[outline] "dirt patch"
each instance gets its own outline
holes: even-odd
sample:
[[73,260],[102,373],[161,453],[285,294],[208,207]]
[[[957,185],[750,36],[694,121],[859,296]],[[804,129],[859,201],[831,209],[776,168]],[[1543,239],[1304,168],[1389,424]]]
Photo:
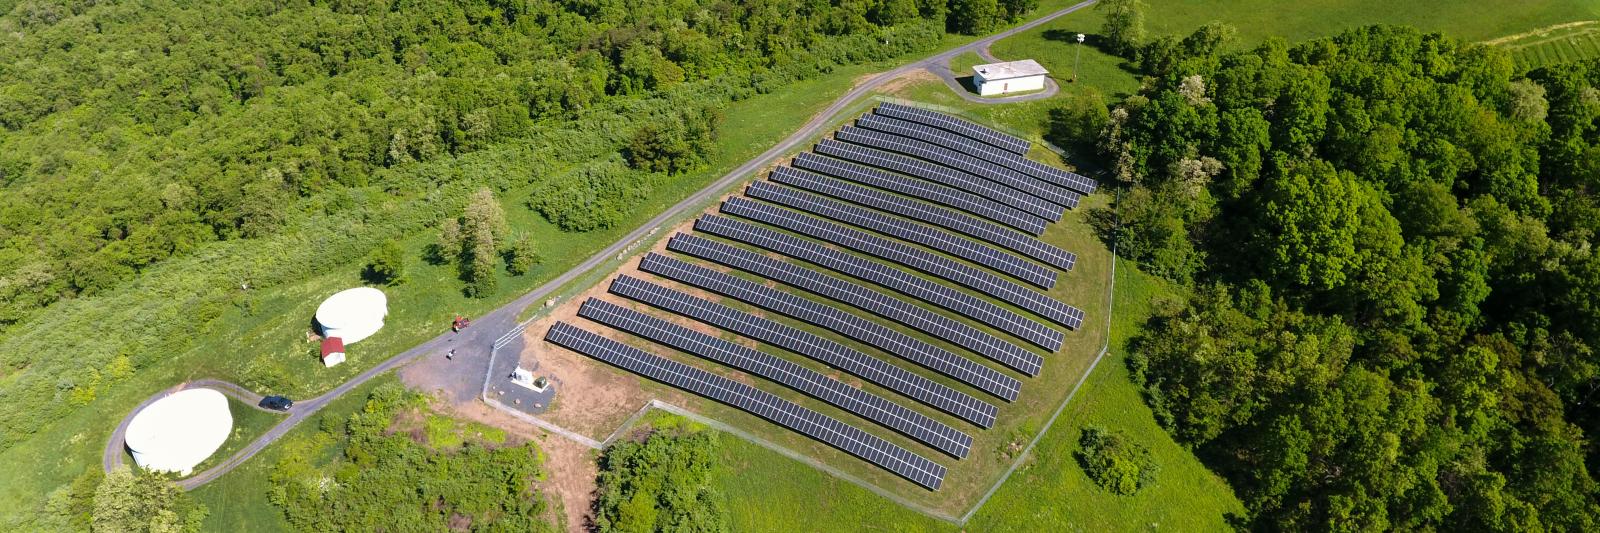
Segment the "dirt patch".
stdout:
[[916,69],[886,82],[877,89],[879,92],[891,94],[895,93],[909,86],[920,82],[929,81],[937,81],[941,78],[926,69]]
[[[541,417],[546,420],[599,441],[606,439],[622,422],[655,396],[641,388],[642,378],[543,341],[546,330],[557,321],[565,321],[625,342],[627,337],[576,316],[582,302],[591,297],[605,297],[611,281],[617,274],[645,278],[651,277],[638,269],[638,258],[629,260],[610,277],[562,303],[528,326],[525,335],[525,349],[520,355],[523,367],[537,366],[536,374],[551,376],[559,386],[553,407]],[[668,233],[689,232],[694,224],[692,219],[671,228],[664,228]],[[646,251],[664,252],[668,238],[658,240],[649,250],[638,252],[637,256],[642,257]],[[604,298],[616,303],[626,303],[620,298]],[[672,394],[661,399],[673,401]]]
[[1522,33],[1506,36],[1484,41],[1483,44],[1492,45],[1500,45],[1507,44],[1528,38],[1537,37],[1544,37],[1548,35],[1559,31],[1593,25],[1600,25],[1600,21],[1592,20],[1590,21],[1580,21],[1564,23],[1545,27]]

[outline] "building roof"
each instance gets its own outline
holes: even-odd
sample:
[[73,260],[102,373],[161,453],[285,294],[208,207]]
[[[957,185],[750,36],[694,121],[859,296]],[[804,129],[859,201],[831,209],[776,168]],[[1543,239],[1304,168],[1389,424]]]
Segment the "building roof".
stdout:
[[333,353],[344,352],[344,340],[340,337],[328,337],[323,340],[321,344],[321,353],[324,358]]
[[219,391],[203,388],[181,390],[146,406],[136,414],[127,427],[124,442],[138,464],[147,469],[177,472],[186,475],[197,465],[218,449],[230,435],[233,423],[227,398]]
[[383,320],[387,313],[386,296],[378,288],[360,287],[342,291],[331,296],[320,305],[315,316],[321,334],[325,337],[341,337],[346,345],[354,344],[375,333],[383,327]]
[[1048,71],[1035,61],[1030,59],[1016,61],[977,65],[973,67],[975,74],[983,80],[999,80],[1042,75],[1048,74]]

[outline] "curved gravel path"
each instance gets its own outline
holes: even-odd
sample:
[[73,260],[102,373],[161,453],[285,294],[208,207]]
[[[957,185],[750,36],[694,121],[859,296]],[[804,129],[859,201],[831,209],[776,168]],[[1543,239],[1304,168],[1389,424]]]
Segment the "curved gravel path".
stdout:
[[[287,412],[284,420],[221,463],[177,482],[185,490],[197,488],[236,468],[334,400],[379,375],[399,367],[424,354],[440,354],[450,347],[457,348],[457,359],[486,360],[494,342],[502,333],[518,326],[516,318],[525,309],[542,301],[559,289],[614,257],[662,225],[703,204],[771,162],[795,149],[823,131],[837,115],[851,103],[890,81],[917,70],[941,68],[947,73],[950,59],[973,50],[987,57],[989,44],[1091,5],[1095,0],[1086,1],[1049,13],[1012,28],[882,73],[854,87],[778,144],[734,169],[689,197],[679,202],[568,271],[492,312],[474,319],[472,326],[458,333],[443,334],[393,357],[317,397],[299,401]],[[160,398],[186,388],[205,387],[217,389],[252,406],[259,402],[261,395],[232,383],[216,380],[200,380],[178,385],[153,396],[133,409],[121,422],[109,438],[103,456],[103,467],[107,472],[123,463],[125,431],[134,414]],[[462,371],[474,371],[472,365],[461,365]],[[1041,93],[1022,97],[1046,97]]]

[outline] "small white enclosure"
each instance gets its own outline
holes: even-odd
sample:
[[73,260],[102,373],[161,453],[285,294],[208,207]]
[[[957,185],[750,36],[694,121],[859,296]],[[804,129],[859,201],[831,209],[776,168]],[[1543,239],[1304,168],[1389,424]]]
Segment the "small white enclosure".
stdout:
[[180,391],[160,399],[141,410],[130,422],[125,434],[125,443],[137,464],[146,469],[175,472],[186,477],[193,468],[215,452],[227,439],[232,429],[232,419],[227,399],[221,392],[211,389],[197,388]]
[[351,345],[374,334],[383,327],[387,309],[386,297],[382,291],[368,287],[359,287],[342,291],[331,296],[320,305],[315,316],[323,337],[341,337],[345,345]]
[[1045,86],[1045,78],[1048,73],[1042,66],[1032,59],[1016,61],[979,65],[973,67],[974,73],[973,81],[980,95],[986,96],[1043,90]]

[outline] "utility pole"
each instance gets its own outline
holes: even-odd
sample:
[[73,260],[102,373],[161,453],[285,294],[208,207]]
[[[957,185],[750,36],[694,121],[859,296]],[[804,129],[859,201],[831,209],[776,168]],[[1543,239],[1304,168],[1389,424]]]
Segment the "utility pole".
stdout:
[[1074,71],[1071,82],[1076,83],[1078,76],[1078,68],[1081,57],[1081,48],[1086,38],[1085,34],[1079,33],[1076,36],[1076,40],[1079,46],[1075,48],[1075,54]]

